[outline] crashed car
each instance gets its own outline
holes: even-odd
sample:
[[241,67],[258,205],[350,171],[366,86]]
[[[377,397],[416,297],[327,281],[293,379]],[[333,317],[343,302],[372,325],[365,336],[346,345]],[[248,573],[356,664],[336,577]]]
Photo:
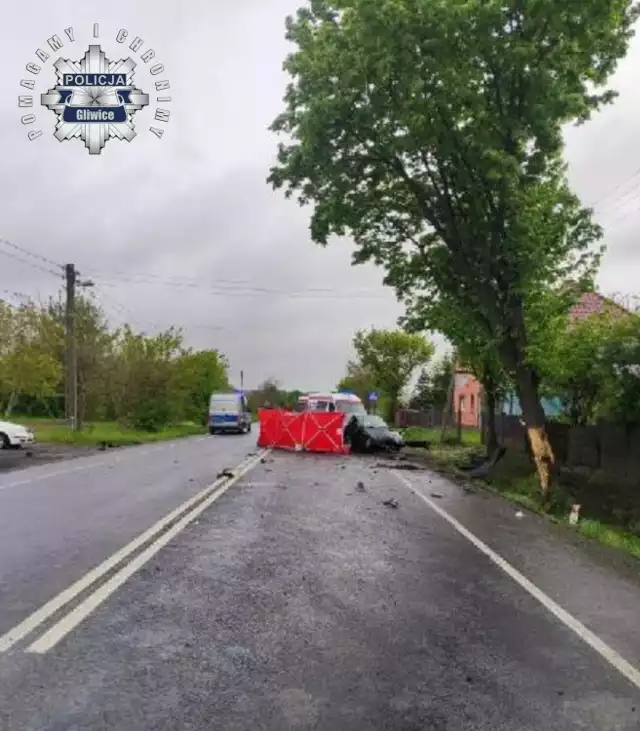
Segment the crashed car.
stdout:
[[350,447],[352,452],[362,453],[385,452],[397,452],[405,446],[404,440],[400,434],[390,429],[386,422],[378,415],[365,414],[353,414],[349,419],[344,431],[344,440]]

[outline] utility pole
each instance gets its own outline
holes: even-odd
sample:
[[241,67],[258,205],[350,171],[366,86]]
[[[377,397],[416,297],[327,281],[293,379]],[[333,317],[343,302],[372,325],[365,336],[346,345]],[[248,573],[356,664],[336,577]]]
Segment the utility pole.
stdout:
[[89,280],[82,281],[78,279],[78,273],[73,263],[64,266],[66,299],[65,310],[65,414],[68,422],[74,431],[79,429],[78,408],[78,374],[77,351],[76,322],[76,287],[91,287],[95,284]]
[[66,303],[65,312],[65,413],[67,421],[74,431],[77,427],[77,357],[75,323],[75,301],[77,274],[74,264],[65,264],[65,276]]
[[240,388],[243,393],[244,393],[244,372],[242,369],[240,372]]

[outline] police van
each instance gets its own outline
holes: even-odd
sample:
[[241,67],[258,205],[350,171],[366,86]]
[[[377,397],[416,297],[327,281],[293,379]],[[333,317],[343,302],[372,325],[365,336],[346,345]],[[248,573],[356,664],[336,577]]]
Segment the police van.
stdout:
[[241,392],[233,392],[231,393],[216,393],[211,396],[209,407],[209,433],[213,435],[219,433],[232,433],[245,434],[251,432],[252,418],[245,395]]

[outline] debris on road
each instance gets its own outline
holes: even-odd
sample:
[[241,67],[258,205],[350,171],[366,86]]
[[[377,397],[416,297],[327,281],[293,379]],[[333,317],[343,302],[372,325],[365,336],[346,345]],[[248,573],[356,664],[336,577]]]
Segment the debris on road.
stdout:
[[385,500],[382,504],[385,506],[393,508],[398,508],[398,502],[396,499],[392,498],[391,499]]
[[431,442],[426,440],[405,440],[404,445],[406,446],[404,447],[417,448],[430,449],[431,445]]
[[425,471],[426,468],[424,466],[409,462],[391,462],[387,463],[376,463],[375,467],[385,469],[405,470],[416,471]]
[[231,470],[227,468],[218,473],[217,478],[217,479],[226,478],[231,478],[235,477],[235,473]]
[[431,497],[433,498],[440,499],[444,496],[443,495],[438,493],[431,493]]
[[524,513],[522,511],[518,511],[515,513],[515,517],[519,519],[523,518],[524,517]]
[[361,492],[364,492],[366,489],[364,484],[362,481],[358,481],[356,487],[357,490]]
[[493,454],[489,460],[479,466],[472,468],[467,474],[472,479],[486,479],[497,464],[502,459],[506,453],[506,447],[499,447]]

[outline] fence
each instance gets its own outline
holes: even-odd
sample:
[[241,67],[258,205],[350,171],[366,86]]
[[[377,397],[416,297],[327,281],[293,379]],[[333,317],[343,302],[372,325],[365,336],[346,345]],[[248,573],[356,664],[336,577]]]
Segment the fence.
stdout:
[[[408,409],[399,409],[396,413],[395,422],[395,426],[399,428],[416,427],[424,428],[428,429],[433,428],[442,428],[443,424],[443,409],[420,410]],[[477,431],[479,427],[475,426],[465,425],[462,412],[455,415],[445,415],[445,425],[449,428],[458,428],[464,431]]]
[[[610,424],[591,425],[582,427],[553,422],[549,422],[546,427],[556,460],[561,464],[604,471],[622,478],[637,479],[640,472],[640,428],[628,429],[623,426]],[[518,416],[497,416],[497,429],[500,440],[505,446],[526,450],[527,446],[526,432]]]
[[[581,503],[590,514],[612,517],[618,522],[640,524],[640,427],[627,429],[623,426],[610,424],[591,425],[582,427],[550,422],[547,425],[547,431],[561,475],[562,482],[570,486],[577,502]],[[517,416],[496,416],[499,439],[507,447],[524,451],[528,449],[525,429]]]

